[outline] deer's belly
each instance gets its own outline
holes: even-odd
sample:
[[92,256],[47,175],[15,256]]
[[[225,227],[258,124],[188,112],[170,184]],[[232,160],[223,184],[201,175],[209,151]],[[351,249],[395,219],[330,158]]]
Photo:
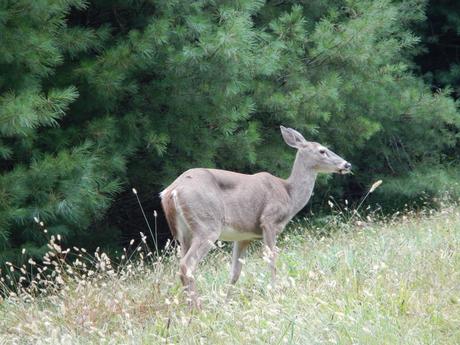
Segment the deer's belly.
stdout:
[[225,227],[222,231],[219,237],[219,240],[226,241],[239,241],[257,239],[261,239],[263,235],[252,232],[245,232],[234,229],[229,227]]

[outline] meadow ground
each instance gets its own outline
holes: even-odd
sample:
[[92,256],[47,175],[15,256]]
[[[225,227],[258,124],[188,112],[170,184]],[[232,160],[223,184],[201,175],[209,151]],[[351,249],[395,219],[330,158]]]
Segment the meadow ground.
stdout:
[[[235,287],[228,286],[230,252],[224,248],[217,248],[200,267],[196,275],[198,288],[202,295],[204,308],[202,312],[191,312],[185,301],[177,275],[177,260],[174,255],[153,260],[142,248],[115,270],[104,254],[89,255],[76,248],[72,252],[82,255],[76,263],[65,265],[60,260],[63,256],[58,244],[52,244],[53,249],[47,260],[49,269],[36,278],[36,286],[47,290],[47,296],[35,297],[25,291],[0,301],[0,344],[367,344],[460,344],[460,208],[447,207],[431,215],[411,214],[382,222],[336,224],[336,231],[322,238],[314,229],[294,224],[279,244],[278,279],[276,289],[270,287],[270,275],[263,258],[260,246],[254,246],[245,261],[242,277]],[[97,268],[84,267],[85,258],[93,260]]]

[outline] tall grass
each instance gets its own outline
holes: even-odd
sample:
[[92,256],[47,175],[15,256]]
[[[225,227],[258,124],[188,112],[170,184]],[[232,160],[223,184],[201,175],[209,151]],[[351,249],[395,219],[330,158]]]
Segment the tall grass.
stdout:
[[190,311],[177,276],[176,248],[170,247],[170,256],[153,257],[143,245],[126,252],[117,267],[102,252],[91,256],[77,248],[63,256],[57,238],[52,242],[47,268],[31,286],[13,290],[7,280],[2,284],[12,295],[0,302],[0,344],[460,344],[460,208],[446,207],[439,212],[430,215],[410,214],[381,222],[363,221],[337,225],[337,230],[328,236],[300,225],[294,225],[281,241],[278,268],[278,286],[274,289],[270,287],[270,276],[260,246],[254,246],[245,261],[242,276],[236,286],[228,286],[230,252],[219,247],[210,254],[195,274],[204,305],[203,312]]

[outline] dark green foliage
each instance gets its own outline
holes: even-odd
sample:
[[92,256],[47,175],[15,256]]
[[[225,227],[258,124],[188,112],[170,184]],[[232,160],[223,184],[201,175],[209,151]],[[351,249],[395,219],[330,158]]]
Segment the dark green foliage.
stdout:
[[0,249],[1,259],[14,257],[22,245],[38,256],[44,253],[46,238],[33,221],[33,216],[47,223],[49,235],[60,233],[67,238],[74,238],[84,231],[97,215],[110,205],[110,196],[121,190],[117,175],[124,167],[109,170],[106,163],[108,159],[100,148],[86,138],[71,142],[72,138],[61,128],[55,128],[64,122],[63,118],[71,105],[80,95],[73,83],[60,83],[56,71],[64,62],[67,54],[86,50],[86,42],[80,48],[76,43],[68,52],[60,37],[74,35],[75,42],[79,42],[77,32],[66,27],[66,18],[72,9],[84,10],[84,1],[3,1],[0,6],[0,157]]
[[45,221],[51,233],[61,233],[66,243],[113,246],[123,228],[112,217],[104,217],[116,194],[133,186],[151,197],[185,169],[198,166],[230,169],[248,173],[264,170],[287,177],[295,153],[283,144],[279,132],[279,124],[295,127],[311,139],[327,145],[353,163],[356,168],[353,177],[321,177],[315,199],[320,202],[326,193],[356,199],[375,179],[384,178],[379,200],[395,207],[423,195],[435,196],[458,178],[455,151],[459,118],[456,105],[447,92],[434,92],[414,72],[414,55],[420,51],[419,40],[410,30],[425,19],[425,3],[419,0],[291,1],[111,1],[97,0],[89,2],[57,1],[4,2],[0,11],[0,26],[5,38],[0,41],[0,195],[0,245],[3,253],[9,255],[25,244],[31,248],[39,248],[45,241],[32,220],[34,215]]
[[454,95],[458,98],[459,93],[460,75],[460,58],[459,54],[460,42],[460,3],[453,0],[444,0],[442,1],[429,1],[427,8],[427,20],[420,23],[419,28],[425,49],[417,58],[417,62],[420,66],[427,80],[436,88],[451,86],[455,93]]

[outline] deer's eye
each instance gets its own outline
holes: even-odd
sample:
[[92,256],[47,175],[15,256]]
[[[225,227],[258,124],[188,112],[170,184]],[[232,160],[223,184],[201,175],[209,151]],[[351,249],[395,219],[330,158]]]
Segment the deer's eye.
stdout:
[[319,150],[319,153],[323,155],[327,154],[325,153],[327,152],[323,149]]

